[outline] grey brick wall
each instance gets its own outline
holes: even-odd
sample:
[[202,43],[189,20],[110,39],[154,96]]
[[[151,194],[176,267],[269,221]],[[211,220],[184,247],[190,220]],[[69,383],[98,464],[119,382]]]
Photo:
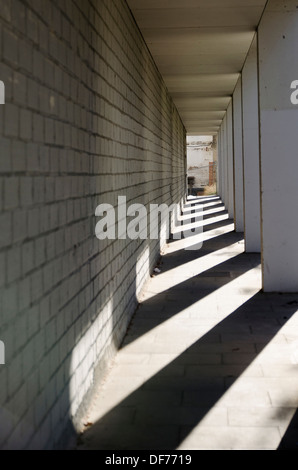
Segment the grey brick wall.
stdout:
[[155,263],[163,240],[98,240],[95,236],[95,208],[103,202],[116,205],[118,195],[127,196],[127,203],[180,203],[185,191],[185,132],[181,121],[124,0],[0,0],[0,78],[5,84],[5,105],[0,105],[0,313],[0,339],[5,345],[5,365],[0,365],[0,448],[46,449],[65,446],[64,435],[79,426],[85,403],[122,340],[137,303],[137,296]]

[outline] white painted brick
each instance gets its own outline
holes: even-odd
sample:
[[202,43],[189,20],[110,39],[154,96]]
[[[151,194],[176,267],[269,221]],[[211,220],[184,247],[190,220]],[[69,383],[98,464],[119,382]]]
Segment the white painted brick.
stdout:
[[39,87],[37,83],[33,79],[29,78],[27,80],[27,101],[29,109],[38,110],[39,104]]
[[[0,215],[1,228],[0,245],[6,263],[15,260],[10,269],[5,265],[5,279],[12,283],[5,291],[2,301],[1,322],[13,331],[12,321],[16,316],[19,334],[15,337],[11,358],[21,357],[24,350],[19,383],[8,380],[12,389],[26,383],[29,402],[19,402],[24,417],[32,410],[34,428],[24,437],[24,419],[14,430],[27,448],[51,447],[54,441],[52,433],[59,428],[60,415],[77,410],[92,381],[94,368],[115,336],[121,338],[136,305],[134,288],[137,256],[145,246],[140,243],[99,242],[94,235],[96,206],[101,202],[117,203],[118,193],[126,194],[129,202],[178,202],[183,195],[184,155],[184,130],[163,84],[142,44],[125,2],[102,0],[95,14],[89,2],[60,2],[59,6],[51,1],[36,2],[28,0],[26,12],[26,32],[24,32],[24,2],[12,21],[12,31],[4,28],[2,50],[8,65],[3,64],[9,108],[5,108],[5,122],[0,130],[1,136],[0,170],[5,180],[16,183],[17,191],[7,184],[2,186],[2,199],[6,212]],[[64,384],[69,380],[69,361],[75,360],[76,347],[81,337],[76,374],[72,376],[71,389]],[[137,274],[140,289],[148,274],[146,252]],[[151,255],[158,254],[159,242],[149,242]],[[11,6],[9,0],[0,15],[10,15]],[[49,29],[39,18],[45,18],[50,24]],[[118,321],[118,326],[112,336],[112,325]],[[7,178],[9,172],[18,173]],[[93,30],[88,20],[96,25]],[[171,191],[176,201],[170,200]],[[163,96],[160,103],[156,96]]]
[[6,103],[5,106],[4,131],[5,135],[9,137],[17,137],[19,133],[19,108],[15,105],[10,103]]
[[19,304],[19,310],[22,311],[26,309],[30,306],[31,302],[30,286],[30,282],[29,278],[25,278],[19,282],[18,287],[19,295],[20,299]]
[[17,65],[18,63],[18,36],[13,33],[5,28],[3,28],[3,58],[5,59],[12,64]]
[[46,241],[45,237],[40,237],[34,241],[34,246],[35,262],[35,266],[38,267],[43,264],[45,263],[46,259],[46,244],[45,246]]
[[39,172],[40,170],[39,153],[39,149],[37,144],[30,142],[27,145],[27,171],[32,172]]
[[34,113],[33,116],[32,123],[33,133],[32,138],[33,136],[33,141],[38,143],[40,142],[44,142],[44,117],[37,113]]
[[[50,376],[49,375],[49,357],[48,355],[44,355],[42,359],[40,360],[39,371],[39,387],[41,391],[42,389],[42,393],[44,393],[45,388]],[[36,424],[38,425],[42,417],[38,411],[37,409],[36,411]]]
[[1,151],[0,154],[0,172],[2,173],[6,173],[12,170],[12,166],[11,145],[11,141],[8,139],[2,138],[2,135],[0,138]]
[[6,212],[1,214],[0,215],[0,224],[1,228],[0,233],[0,248],[9,246],[11,244],[12,234],[12,218],[11,213]]
[[[32,337],[37,333],[39,326],[39,306],[37,305],[33,305],[27,312],[26,317],[27,315],[26,330],[29,339],[30,338]],[[28,346],[28,347],[32,349],[32,345],[30,342]],[[34,302],[34,291],[32,295],[32,299]],[[39,276],[41,275],[38,272]]]
[[31,274],[30,278],[31,294],[32,302],[36,302],[37,300],[41,298],[43,290],[42,279],[42,272],[38,271]]
[[11,8],[13,13],[11,18],[12,22],[13,25],[20,31],[24,34],[26,34],[26,11],[25,7],[20,0],[11,0]]
[[[22,367],[23,373],[25,377],[28,377],[36,364],[35,363],[35,356],[34,345],[33,341],[27,341],[26,345],[22,351]],[[28,394],[28,395],[32,401],[32,394],[34,399],[36,395],[34,394],[32,389],[30,389],[30,394]],[[26,385],[28,385],[28,381],[26,379]],[[28,335],[28,338],[30,338],[30,335]]]
[[32,204],[33,200],[33,181],[31,177],[22,177],[20,180],[20,203],[22,207],[25,207]]
[[40,145],[39,148],[39,159],[40,171],[42,174],[47,173],[50,171],[50,160],[49,149],[48,147],[44,145]]
[[34,269],[34,243],[33,241],[29,241],[22,246],[22,270],[24,276]]
[[12,159],[12,163],[14,172],[25,172],[26,170],[26,149],[22,142],[18,141],[12,141],[11,147]]
[[[8,373],[8,392],[10,396],[13,396],[21,385],[23,380],[22,375],[22,362],[21,355],[17,355],[14,359],[10,360],[9,364]],[[20,404],[17,405],[20,406]]]
[[33,54],[32,45],[23,40],[19,43],[19,67],[24,70],[30,73],[32,73],[32,58]]
[[4,208],[9,210],[10,209],[15,209],[19,204],[19,178],[14,177],[10,177],[5,179],[4,186]]
[[17,246],[12,248],[7,251],[7,283],[11,283],[11,282],[15,281],[21,277],[21,251],[20,247]]
[[33,179],[33,202],[36,204],[40,204],[44,203],[45,195],[45,184],[44,177],[40,176],[39,178],[38,176]]
[[22,106],[26,106],[27,88],[27,81],[26,76],[20,73],[16,72],[14,73],[13,82],[13,99],[15,103]]
[[38,44],[38,24],[39,22],[37,17],[31,10],[27,10],[27,33],[29,38],[37,44]]
[[1,287],[5,284],[6,278],[6,254],[7,253],[4,252],[0,253],[0,287]]
[[46,396],[45,391],[42,391],[35,399],[35,403],[34,408],[35,414],[34,419],[37,427],[44,418],[45,417],[47,413]]
[[38,235],[39,233],[39,215],[40,213],[38,208],[33,208],[29,210],[28,210],[27,214],[28,220],[28,236],[30,237],[34,237]]

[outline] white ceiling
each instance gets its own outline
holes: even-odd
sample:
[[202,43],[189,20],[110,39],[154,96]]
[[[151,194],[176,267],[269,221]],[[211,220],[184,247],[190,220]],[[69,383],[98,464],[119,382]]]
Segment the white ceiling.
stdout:
[[266,4],[268,0],[126,0],[133,14],[161,74],[172,96],[189,135],[200,135],[216,134],[229,103],[241,71],[255,32]]

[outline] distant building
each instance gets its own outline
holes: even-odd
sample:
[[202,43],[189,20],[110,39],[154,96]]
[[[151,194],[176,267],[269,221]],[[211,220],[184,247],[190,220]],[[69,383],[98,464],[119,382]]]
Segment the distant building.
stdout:
[[208,185],[213,184],[214,180],[213,171],[214,167],[213,164],[215,160],[214,144],[214,140],[213,136],[189,136],[187,139],[187,173],[192,182],[193,188],[203,188]]

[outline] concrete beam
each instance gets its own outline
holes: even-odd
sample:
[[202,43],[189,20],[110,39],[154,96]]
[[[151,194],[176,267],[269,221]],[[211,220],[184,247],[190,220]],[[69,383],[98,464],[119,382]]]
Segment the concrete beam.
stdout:
[[[164,79],[178,109],[185,126],[188,126],[182,111],[189,111],[193,109],[206,110],[226,111],[251,43],[265,6],[267,0],[207,0],[161,0],[127,0],[138,25],[157,66]],[[191,131],[197,134],[203,132],[199,124],[192,126]],[[197,108],[197,98],[201,98],[205,101],[200,101]],[[222,98],[230,98],[223,104]],[[207,107],[204,105],[212,98]]]

